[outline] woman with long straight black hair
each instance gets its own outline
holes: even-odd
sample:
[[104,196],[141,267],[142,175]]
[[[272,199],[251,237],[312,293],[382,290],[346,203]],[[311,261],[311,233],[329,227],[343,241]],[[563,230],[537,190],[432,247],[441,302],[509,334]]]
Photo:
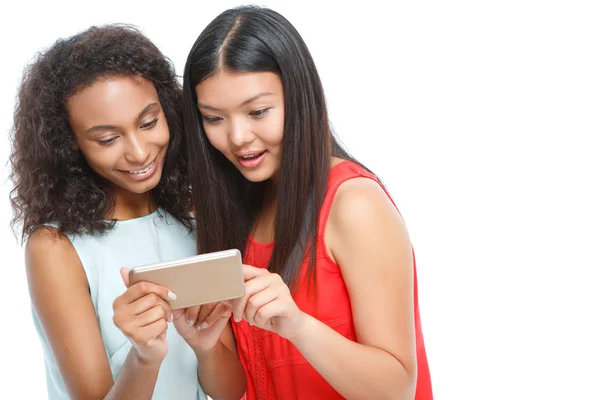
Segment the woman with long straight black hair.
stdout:
[[[184,118],[193,202],[199,229],[198,252],[203,253],[237,247],[244,252],[246,295],[232,303],[233,321],[223,331],[235,333],[238,354],[246,374],[248,399],[320,399],[355,398],[432,399],[431,386],[418,309],[417,287],[412,246],[402,218],[376,176],[349,156],[337,142],[330,128],[323,89],[314,62],[300,35],[284,17],[274,11],[257,7],[242,7],[224,11],[204,29],[190,51],[184,73]],[[224,346],[218,342],[212,352]]]

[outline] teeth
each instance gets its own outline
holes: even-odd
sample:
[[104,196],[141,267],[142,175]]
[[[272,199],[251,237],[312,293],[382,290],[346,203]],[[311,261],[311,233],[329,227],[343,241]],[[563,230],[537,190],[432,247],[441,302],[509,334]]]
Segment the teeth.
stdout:
[[153,163],[146,168],[142,170],[132,170],[128,171],[129,173],[134,174],[143,174],[147,172],[152,168],[153,164]]
[[255,155],[242,156],[243,159],[252,159],[257,157],[261,154],[253,154]]

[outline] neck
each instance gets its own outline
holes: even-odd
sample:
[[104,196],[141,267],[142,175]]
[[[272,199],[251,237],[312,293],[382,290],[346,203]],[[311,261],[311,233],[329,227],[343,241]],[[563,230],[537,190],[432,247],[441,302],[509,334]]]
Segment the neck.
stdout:
[[263,203],[263,209],[267,209],[271,207],[275,204],[276,204],[277,196],[277,181],[272,179],[267,184],[265,188],[264,198]]
[[262,205],[259,213],[252,229],[252,234],[255,240],[261,243],[269,243],[274,240],[276,208],[277,202],[277,192],[276,185],[270,180],[266,185]]
[[114,207],[110,215],[110,219],[127,220],[142,217],[150,214],[155,211],[157,207],[153,202],[150,196],[150,192],[140,193],[142,194],[134,193],[120,188],[114,189],[115,199]]

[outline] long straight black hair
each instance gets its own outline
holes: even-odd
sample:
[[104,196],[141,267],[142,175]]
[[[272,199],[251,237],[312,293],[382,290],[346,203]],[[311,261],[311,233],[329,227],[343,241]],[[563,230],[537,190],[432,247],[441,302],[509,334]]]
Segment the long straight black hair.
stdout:
[[192,194],[198,229],[198,253],[203,253],[233,248],[245,250],[248,237],[262,208],[266,184],[248,182],[229,160],[211,145],[205,133],[198,108],[195,87],[204,80],[221,71],[245,73],[250,72],[272,72],[278,74],[283,84],[285,121],[282,145],[282,158],[277,187],[277,204],[275,222],[275,243],[268,271],[278,273],[292,289],[296,286],[300,269],[309,249],[309,283],[314,282],[319,214],[326,193],[332,156],[352,160],[333,135],[330,127],[323,88],[315,65],[308,49],[297,30],[280,14],[270,9],[253,6],[245,6],[224,11],[203,30],[190,51],[184,71],[184,119]]

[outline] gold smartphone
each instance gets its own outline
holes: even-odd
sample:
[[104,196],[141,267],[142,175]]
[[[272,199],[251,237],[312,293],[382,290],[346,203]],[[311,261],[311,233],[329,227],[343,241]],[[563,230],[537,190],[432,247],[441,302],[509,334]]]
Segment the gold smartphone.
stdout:
[[244,295],[244,283],[241,254],[237,249],[228,250],[210,253],[162,263],[134,267],[130,271],[130,281],[131,285],[141,281],[146,281],[163,286],[171,290],[177,296],[176,300],[169,301],[171,308],[176,309],[239,298]]

